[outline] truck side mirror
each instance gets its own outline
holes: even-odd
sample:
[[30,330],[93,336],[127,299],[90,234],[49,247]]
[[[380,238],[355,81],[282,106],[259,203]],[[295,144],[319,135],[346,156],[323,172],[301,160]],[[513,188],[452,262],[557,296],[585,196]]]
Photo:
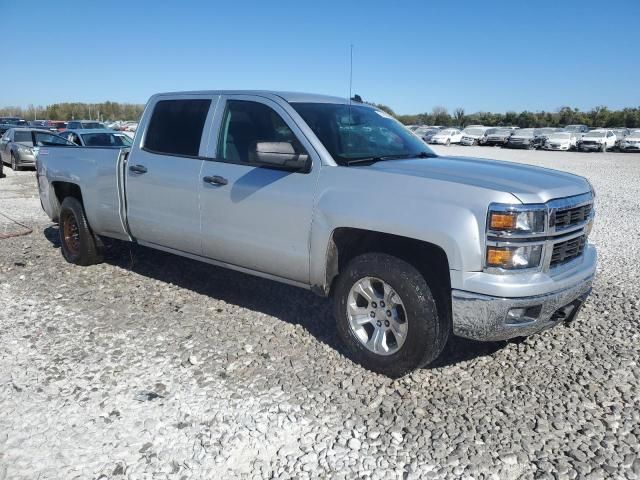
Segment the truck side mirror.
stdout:
[[279,167],[289,170],[298,171],[309,171],[310,167],[310,158],[308,154],[302,154],[296,153],[292,144],[288,142],[259,142],[256,144],[255,159],[257,164],[268,166]]

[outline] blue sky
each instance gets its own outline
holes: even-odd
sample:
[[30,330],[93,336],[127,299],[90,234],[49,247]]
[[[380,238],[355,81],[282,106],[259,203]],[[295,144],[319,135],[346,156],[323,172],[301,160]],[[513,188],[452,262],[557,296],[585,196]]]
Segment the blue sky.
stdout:
[[41,105],[64,101],[98,102],[107,100],[142,103],[152,94],[162,91],[205,89],[278,89],[348,96],[349,44],[354,44],[354,91],[367,100],[387,104],[400,113],[419,113],[438,105],[452,110],[462,106],[466,111],[553,110],[566,104],[586,110],[598,104],[616,108],[640,105],[640,0],[615,1],[567,0],[453,1],[299,1],[128,1],[32,1],[0,0],[4,49],[0,91],[0,105]]

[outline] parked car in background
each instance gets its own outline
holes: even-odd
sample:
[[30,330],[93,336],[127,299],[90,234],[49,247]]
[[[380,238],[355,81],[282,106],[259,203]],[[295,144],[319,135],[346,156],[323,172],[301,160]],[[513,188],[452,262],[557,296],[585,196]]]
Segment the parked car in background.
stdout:
[[67,127],[67,122],[61,121],[51,121],[50,123],[50,127],[52,130],[52,132],[54,128],[57,132],[60,132],[64,131]]
[[6,131],[0,139],[0,157],[3,163],[10,164],[12,169],[16,171],[26,166],[35,166],[34,144],[31,131],[38,131],[46,133],[51,133],[50,131],[42,129],[35,129],[18,127],[14,127]]
[[546,137],[546,140],[542,147],[547,150],[558,150],[563,151],[574,150],[577,145],[578,138],[577,134],[573,132],[560,131],[552,133]]
[[503,128],[499,127],[490,129],[485,132],[485,136],[486,138],[484,143],[485,145],[494,146],[498,145],[501,146],[507,143],[508,139],[512,136],[515,130],[511,128],[507,127]]
[[95,121],[87,120],[71,120],[67,122],[66,129],[70,130],[87,129],[103,129],[105,128],[103,124],[99,122]]
[[425,142],[429,143],[434,135],[438,134],[441,130],[437,128],[430,128],[424,131],[423,131],[421,135],[420,136]]
[[[41,148],[37,161],[40,202],[48,217],[59,224],[60,251],[68,262],[85,266],[102,261],[102,237],[116,238],[305,288],[321,296],[334,296],[335,327],[352,358],[375,372],[397,377],[431,362],[441,354],[451,334],[490,342],[529,335],[575,318],[591,289],[598,254],[588,240],[594,216],[593,190],[587,179],[554,170],[507,162],[440,156],[380,109],[345,99],[298,93],[237,91],[155,95],[147,104],[133,148]],[[60,285],[70,296],[82,293],[83,285]]]
[[524,128],[516,131],[503,146],[507,148],[520,148],[533,149],[540,148],[546,140],[546,138],[540,135],[536,128]]
[[447,145],[453,144],[460,143],[462,136],[462,132],[458,129],[450,128],[446,128],[448,129],[440,130],[433,135],[428,143],[435,144],[440,144]]
[[562,128],[554,127],[541,127],[534,130],[535,137],[539,138],[538,143],[538,147],[542,147],[551,134],[559,132],[564,131]]
[[580,124],[577,124],[573,125],[568,125],[564,127],[565,132],[566,131],[575,133],[578,137],[579,138],[583,136],[585,134],[589,132],[589,127],[586,125]]
[[616,141],[616,135],[611,129],[596,129],[590,131],[583,136],[578,143],[578,149],[581,151],[600,151],[604,152],[615,147]]
[[625,152],[640,151],[640,130],[634,130],[624,137],[624,139],[620,142],[619,147],[620,151]]
[[58,131],[56,125],[54,124],[58,122],[53,122],[49,120],[35,120],[30,122],[29,121],[29,126],[33,128],[44,129],[49,130],[54,132]]
[[612,132],[616,135],[615,149],[620,150],[620,146],[626,137],[630,134],[630,130],[626,128],[611,128]]
[[130,147],[132,143],[131,138],[123,132],[119,132],[108,129],[80,129],[78,130],[67,130],[61,133],[60,136],[73,143],[80,146],[109,147]]
[[434,127],[424,126],[420,126],[412,130],[414,132],[413,133],[422,138],[425,133],[435,129],[432,128]]
[[23,127],[28,127],[28,122],[25,120],[18,117],[10,117],[6,116],[4,117],[0,117],[0,124],[2,124]]
[[487,131],[490,127],[480,126],[474,126],[467,126],[462,132],[461,144],[467,146],[483,144],[485,140]]

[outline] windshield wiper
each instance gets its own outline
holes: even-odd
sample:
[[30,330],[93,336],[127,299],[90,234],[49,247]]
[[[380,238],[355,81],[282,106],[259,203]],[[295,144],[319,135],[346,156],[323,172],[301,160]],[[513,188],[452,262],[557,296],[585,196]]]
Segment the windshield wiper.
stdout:
[[355,159],[347,161],[347,166],[362,164],[370,164],[375,163],[381,161],[401,159],[414,158],[433,158],[437,156],[433,153],[422,151],[423,152],[405,154],[393,155],[382,156],[374,157],[367,157]]

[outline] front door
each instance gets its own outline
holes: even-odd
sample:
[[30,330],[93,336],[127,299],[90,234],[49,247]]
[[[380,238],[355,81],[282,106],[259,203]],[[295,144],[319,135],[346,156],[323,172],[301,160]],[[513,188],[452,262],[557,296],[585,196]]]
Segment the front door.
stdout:
[[183,95],[166,99],[161,96],[146,108],[153,108],[152,115],[145,117],[145,125],[140,125],[144,135],[138,135],[127,163],[126,178],[127,212],[130,231],[137,240],[194,254],[201,254],[199,199],[198,194],[203,158],[200,150],[205,148],[208,138],[205,125],[212,114],[218,97],[202,95]]
[[[203,253],[207,257],[238,266],[307,284],[309,280],[309,247],[315,184],[320,165],[319,158],[307,140],[282,106],[264,96],[230,95],[224,97],[214,122],[219,135],[212,135],[211,159],[204,162],[200,182]],[[289,142],[296,153],[308,153],[313,160],[310,172],[296,172],[273,168],[255,166],[257,142]]]

